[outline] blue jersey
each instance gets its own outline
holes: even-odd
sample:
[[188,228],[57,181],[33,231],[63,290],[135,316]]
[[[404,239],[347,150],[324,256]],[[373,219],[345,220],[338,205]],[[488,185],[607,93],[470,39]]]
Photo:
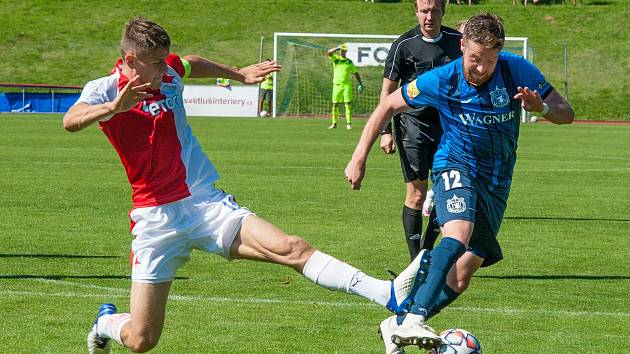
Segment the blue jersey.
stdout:
[[509,188],[515,163],[521,111],[520,101],[512,99],[517,93],[517,86],[526,87],[538,91],[543,99],[554,89],[546,81],[541,72],[532,64],[518,55],[500,51],[495,72],[490,80],[477,88],[466,81],[463,73],[462,58],[423,74],[401,88],[403,97],[410,107],[433,106],[439,110],[441,124],[444,132],[434,159],[433,170],[462,169],[475,178],[481,178],[492,189],[498,186]]

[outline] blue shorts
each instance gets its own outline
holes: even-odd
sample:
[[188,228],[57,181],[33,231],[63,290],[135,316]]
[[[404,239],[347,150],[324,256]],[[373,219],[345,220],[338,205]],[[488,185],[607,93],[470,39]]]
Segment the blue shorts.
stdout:
[[474,229],[467,249],[484,260],[482,267],[492,265],[503,258],[502,252],[497,237],[506,207],[509,194],[509,188],[494,187],[489,189],[489,183],[483,183],[481,179],[473,178],[467,171],[454,169],[433,171],[433,190],[435,194],[435,206],[437,214],[437,219],[440,225],[455,220],[465,220],[474,223]]

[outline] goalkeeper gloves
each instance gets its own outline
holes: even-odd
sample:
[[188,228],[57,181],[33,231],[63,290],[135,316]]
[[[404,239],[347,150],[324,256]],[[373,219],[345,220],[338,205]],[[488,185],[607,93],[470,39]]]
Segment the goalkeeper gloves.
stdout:
[[364,91],[364,87],[362,83],[358,83],[357,89],[359,93],[362,93]]

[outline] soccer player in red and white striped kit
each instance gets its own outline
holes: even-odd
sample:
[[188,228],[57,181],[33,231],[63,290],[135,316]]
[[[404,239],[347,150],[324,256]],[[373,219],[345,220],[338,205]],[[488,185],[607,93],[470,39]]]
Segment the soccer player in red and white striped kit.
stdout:
[[145,352],[156,346],[161,335],[165,319],[166,301],[177,270],[189,260],[192,249],[220,255],[228,260],[241,259],[278,263],[292,268],[320,286],[359,295],[384,306],[393,313],[401,313],[409,304],[414,295],[414,286],[424,279],[429,261],[422,253],[393,281],[375,279],[355,268],[315,249],[303,239],[289,235],[235,202],[234,197],[213,185],[220,176],[202,150],[187,121],[182,97],[184,77],[223,77],[249,84],[261,82],[267,74],[281,69],[275,61],[267,61],[239,69],[214,62],[196,55],[178,56],[170,52],[170,39],[165,30],[155,23],[137,16],[126,24],[121,43],[121,58],[110,75],[87,83],[78,101],[64,116],[63,122],[65,130],[77,132],[97,123],[119,155],[132,187],[131,231],[134,237],[131,247],[132,284],[131,288],[130,313],[119,313],[113,304],[102,304],[86,338],[89,353],[109,353],[113,340],[135,352]]

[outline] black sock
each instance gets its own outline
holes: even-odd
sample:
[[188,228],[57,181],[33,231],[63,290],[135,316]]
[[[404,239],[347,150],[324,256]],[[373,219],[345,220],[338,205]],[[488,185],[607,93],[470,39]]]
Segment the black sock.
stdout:
[[421,249],[420,240],[420,232],[422,228],[422,223],[421,210],[413,209],[406,206],[403,206],[402,216],[403,226],[405,234],[405,237],[409,251],[410,256],[412,261],[417,256]]
[[436,209],[434,206],[431,211],[427,224],[426,229],[421,241],[420,246],[423,249],[432,250],[440,232],[440,227],[437,220]]

